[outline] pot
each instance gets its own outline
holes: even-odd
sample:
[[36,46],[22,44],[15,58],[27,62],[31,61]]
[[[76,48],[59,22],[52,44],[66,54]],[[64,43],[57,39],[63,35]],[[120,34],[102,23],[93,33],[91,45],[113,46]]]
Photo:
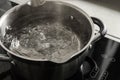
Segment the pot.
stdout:
[[[91,17],[88,15],[82,10],[74,5],[71,4],[66,2],[60,1],[46,1],[46,3],[40,6],[36,7],[32,7],[32,6],[28,4],[18,5],[9,10],[1,17],[0,22],[0,45],[9,53],[7,53],[9,57],[4,57],[0,58],[2,60],[7,60],[13,63],[14,68],[13,72],[17,75],[19,75],[22,79],[23,80],[63,80],[67,79],[75,74],[84,60],[85,58],[89,53],[88,49],[90,45],[97,41],[100,37],[104,36],[106,32],[106,29],[100,20],[96,18],[92,17]],[[54,61],[46,59],[37,59],[24,56],[17,54],[10,50],[10,46],[11,42],[10,40],[9,42],[5,36],[8,34],[15,36],[19,35],[20,30],[22,30],[23,26],[18,26],[31,21],[35,20],[36,19],[40,19],[47,22],[53,21],[61,23],[70,27],[75,34],[76,34],[78,38],[81,43],[81,49],[75,53],[69,56],[70,57],[65,57],[65,59],[61,61]],[[100,29],[97,34],[96,32],[95,34],[94,24],[97,24]]]

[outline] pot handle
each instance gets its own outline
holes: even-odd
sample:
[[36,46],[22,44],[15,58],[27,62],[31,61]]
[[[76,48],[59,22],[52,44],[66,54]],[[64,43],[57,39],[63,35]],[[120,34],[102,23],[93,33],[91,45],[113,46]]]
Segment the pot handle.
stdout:
[[105,33],[106,35],[107,30],[103,23],[100,19],[93,17],[91,17],[92,20],[94,24],[99,25],[97,26],[101,29],[97,32],[99,33],[95,33],[95,36],[92,42],[93,43],[94,43],[100,39],[100,38],[104,37]]
[[0,54],[0,61],[7,62],[11,62],[12,61],[10,57],[5,54]]
[[81,68],[82,73],[84,76],[88,76],[89,74],[89,77],[94,78],[95,78],[99,71],[99,67],[98,66],[94,60],[95,59],[90,58],[92,57],[87,56],[85,59],[85,60],[82,65],[83,65]]
[[8,56],[6,51],[0,46],[0,61],[7,62],[11,62],[12,61],[10,57]]

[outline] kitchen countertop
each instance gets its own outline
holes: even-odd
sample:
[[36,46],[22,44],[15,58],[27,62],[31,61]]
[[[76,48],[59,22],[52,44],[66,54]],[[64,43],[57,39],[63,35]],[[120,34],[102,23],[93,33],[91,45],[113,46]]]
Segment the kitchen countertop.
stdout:
[[[118,42],[120,42],[120,10],[119,6],[120,7],[119,5],[120,1],[118,0],[97,0],[99,1],[95,0],[66,0],[66,2],[68,2],[72,4],[74,4],[82,9],[88,14],[91,16],[93,16],[99,18],[101,21],[102,19],[102,21],[107,28],[107,35],[105,37],[109,38]],[[30,0],[9,0],[15,2],[19,4],[22,4]]]

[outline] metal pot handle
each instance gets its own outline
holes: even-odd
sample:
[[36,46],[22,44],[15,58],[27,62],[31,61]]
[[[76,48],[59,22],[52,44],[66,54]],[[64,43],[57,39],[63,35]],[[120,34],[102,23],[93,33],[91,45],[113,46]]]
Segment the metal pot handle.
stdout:
[[93,17],[90,18],[92,19],[94,24],[99,25],[97,26],[101,29],[97,32],[99,33],[95,33],[95,36],[92,42],[93,43],[94,43],[100,39],[100,38],[104,37],[105,33],[106,35],[107,30],[103,23],[100,19]]
[[0,61],[7,62],[11,62],[12,61],[10,57],[8,56],[6,51],[0,46]]
[[[85,61],[83,63],[83,67],[81,69],[82,73],[84,76],[88,76],[89,74],[89,77],[93,78],[98,74],[99,70],[98,66],[94,60],[95,59],[90,58],[92,57],[87,56],[85,59]],[[87,72],[86,73],[86,71],[87,71]]]
[[5,54],[0,54],[0,61],[8,62],[12,62],[11,61],[10,57]]

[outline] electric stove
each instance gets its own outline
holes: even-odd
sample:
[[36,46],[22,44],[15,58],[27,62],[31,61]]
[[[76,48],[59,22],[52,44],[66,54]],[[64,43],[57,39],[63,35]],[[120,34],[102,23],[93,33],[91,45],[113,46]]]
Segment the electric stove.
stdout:
[[[80,68],[76,74],[68,79],[66,80],[120,80],[120,75],[119,77],[120,71],[119,69],[120,65],[120,47],[119,45],[120,43],[117,42],[107,38],[103,38],[97,42],[93,45],[92,45],[90,49],[91,49],[89,55],[88,55],[83,63],[80,67]],[[0,80],[24,80],[20,78],[22,77],[17,76],[13,71],[14,71],[14,65],[13,65],[8,62],[4,61],[0,61]],[[17,4],[12,2],[12,3],[7,0],[0,0],[0,16],[7,10],[11,8],[11,7],[16,5]],[[0,54],[6,54],[6,51],[4,50],[0,47]]]

